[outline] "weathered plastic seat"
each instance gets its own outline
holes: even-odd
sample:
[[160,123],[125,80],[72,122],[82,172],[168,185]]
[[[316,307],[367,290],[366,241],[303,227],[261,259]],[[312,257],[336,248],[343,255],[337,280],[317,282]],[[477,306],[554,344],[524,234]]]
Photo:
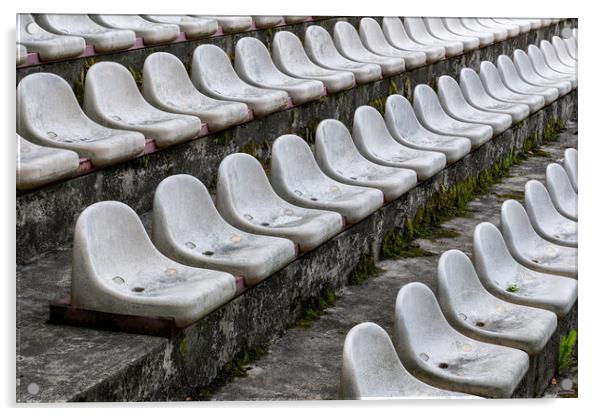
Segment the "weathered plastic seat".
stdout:
[[526,33],[530,31],[532,26],[531,21],[527,20],[520,19],[502,18],[490,18],[494,22],[502,25],[505,27],[518,26],[518,34]]
[[577,28],[573,28],[572,33],[574,38],[578,40],[578,30]]
[[444,315],[454,328],[468,337],[484,342],[520,349],[531,355],[540,353],[551,338],[557,326],[557,318],[555,313],[542,309],[507,302],[496,297],[487,291],[482,285],[471,261],[464,253],[458,250],[449,250],[442,254],[438,263],[438,276],[437,297]]
[[154,139],[157,147],[162,148],[190,140],[198,136],[201,130],[201,120],[197,117],[171,113],[155,108],[146,101],[141,94],[130,72],[122,65],[115,62],[101,62],[93,65],[88,71],[86,76],[84,94],[84,109],[87,115],[98,122],[109,127],[133,130],[143,133],[145,137]]
[[244,102],[252,109],[255,116],[260,117],[286,108],[288,104],[288,92],[255,87],[241,80],[235,71],[226,53],[219,47],[209,44],[204,44],[196,48],[193,54],[191,70],[191,79],[194,85],[204,93],[216,99],[240,102]]
[[502,114],[480,110],[470,105],[463,96],[461,88],[455,80],[449,76],[445,75],[438,78],[437,87],[437,92],[441,105],[446,112],[454,118],[465,122],[472,123],[490,125],[493,129],[493,134],[497,135],[509,128],[512,124],[512,117],[506,114]]
[[532,18],[530,19],[524,19],[531,23],[531,29],[533,30],[538,29],[542,27],[542,22],[540,19]]
[[373,162],[387,166],[411,169],[415,171],[419,180],[422,181],[427,179],[444,168],[446,164],[446,158],[443,153],[431,151],[417,150],[403,145],[394,139],[388,131],[384,120],[378,111],[370,106],[360,106],[355,110],[352,135],[354,142],[362,155]]
[[137,15],[120,15],[98,14],[89,16],[99,24],[106,27],[117,29],[131,30],[135,32],[136,36],[143,39],[144,44],[151,45],[172,42],[176,40],[180,32],[179,26],[172,24],[151,22]]
[[434,45],[430,46],[416,42],[408,35],[401,21],[398,17],[382,17],[382,28],[385,37],[390,44],[399,49],[407,51],[419,51],[426,54],[426,62],[429,64],[433,63],[445,58],[445,48],[442,46]]
[[224,33],[233,33],[245,31],[251,29],[253,22],[251,16],[233,16],[213,15],[209,16],[203,15],[192,15],[195,17],[211,19],[217,21],[219,25],[222,29]]
[[568,38],[572,38],[573,36],[573,29],[569,27],[565,27],[560,32],[562,37],[566,39]]
[[540,95],[528,95],[515,92],[511,90],[503,83],[497,68],[496,68],[494,64],[488,61],[482,61],[480,65],[479,77],[487,93],[498,100],[514,103],[528,105],[532,114],[545,106],[545,98]]
[[493,137],[493,128],[489,125],[469,123],[457,120],[449,116],[442,108],[436,93],[427,84],[420,84],[414,88],[413,97],[413,105],[414,111],[418,119],[424,127],[439,134],[470,138],[472,148],[474,149],[479,147]]
[[39,146],[26,140],[17,134],[16,139],[16,189],[20,191],[24,191],[36,188],[59,180],[73,175],[77,172],[79,165],[79,157],[77,153],[69,150]]
[[294,243],[287,239],[251,234],[233,227],[220,216],[205,186],[195,177],[188,175],[173,175],[163,180],[154,192],[152,238],[156,247],[166,256],[185,265],[224,271],[236,275],[244,276],[246,285],[250,286],[258,283],[293,260],[297,254]]
[[96,52],[107,52],[127,49],[133,46],[136,40],[136,34],[131,30],[110,29],[102,26],[93,21],[88,15],[82,14],[40,14],[36,16],[38,24],[47,30],[58,35],[79,36],[83,37],[87,44],[93,45]]
[[145,145],[144,136],[138,132],[110,129],[94,122],[82,111],[71,88],[65,80],[55,74],[43,73],[31,74],[22,79],[17,88],[17,129],[21,135],[40,145],[71,150],[76,152],[81,156],[89,158],[95,167],[103,167],[134,158],[143,152]]
[[38,53],[40,61],[48,61],[62,59],[72,58],[80,55],[84,52],[86,45],[84,38],[77,36],[59,36],[42,29],[34,20],[30,14],[17,14],[17,42],[27,48],[28,53]]
[[563,80],[571,82],[572,87],[576,89],[578,82],[576,75],[565,73],[559,72],[549,67],[545,60],[542,52],[537,46],[533,45],[529,45],[527,49],[529,57],[531,61],[536,72],[543,77],[548,78],[554,80]]
[[413,69],[422,66],[426,64],[426,53],[418,51],[404,51],[396,48],[387,41],[381,28],[375,19],[366,17],[361,19],[359,29],[359,35],[362,42],[367,50],[377,55],[399,58],[403,59],[405,64],[405,69]]
[[381,207],[384,202],[384,196],[381,190],[342,183],[332,179],[321,171],[308,144],[298,136],[290,134],[280,136],[273,144],[272,148],[270,181],[277,194],[292,204],[308,208],[320,209],[338,212],[351,224],[357,223]]
[[446,57],[450,57],[462,54],[464,49],[463,43],[459,41],[445,41],[435,37],[429,33],[421,17],[404,17],[404,26],[407,32],[412,39],[419,43],[430,46],[440,46],[445,48],[445,53]]
[[529,95],[539,95],[544,97],[546,105],[551,103],[559,97],[559,90],[553,87],[542,87],[529,84],[520,77],[511,59],[505,55],[499,55],[497,59],[497,68],[501,78],[505,85],[511,90],[518,93]]
[[466,138],[455,136],[448,136],[442,135],[429,131],[420,124],[409,101],[405,97],[395,94],[388,97],[385,104],[385,123],[392,137],[402,144],[412,148],[420,150],[435,151],[445,154],[448,164],[455,162],[471,151],[471,141]]
[[73,261],[71,291],[71,304],[78,308],[127,315],[174,318],[176,325],[182,327],[191,324],[227,302],[234,297],[236,288],[235,278],[230,274],[222,272],[185,266],[171,260],[160,253],[153,245],[136,213],[125,204],[114,201],[103,201],[91,205],[81,213],[75,226],[73,249]]
[[545,78],[537,73],[534,68],[531,61],[526,53],[520,49],[516,49],[513,54],[513,61],[517,72],[524,81],[535,86],[550,87],[556,88],[561,96],[565,95],[573,89],[570,81],[556,80],[552,80]]
[[577,62],[569,53],[566,43],[558,36],[553,36],[552,40],[552,44],[556,52],[559,61],[571,68],[576,68]]
[[252,19],[256,27],[261,29],[273,27],[278,25],[284,22],[283,16],[269,16],[252,16]]
[[554,204],[559,212],[566,217],[576,221],[578,220],[578,196],[571,184],[570,180],[566,172],[562,166],[556,163],[550,163],[546,169],[546,187]]
[[147,20],[157,23],[173,24],[178,26],[180,31],[181,32],[185,33],[187,39],[196,39],[208,37],[216,33],[219,28],[217,21],[213,19],[187,16],[185,15],[142,15]]
[[423,21],[428,31],[435,37],[444,41],[457,42],[461,42],[463,45],[464,53],[479,48],[480,44],[480,40],[477,36],[459,35],[452,32],[444,25],[442,18],[432,17],[424,17]]
[[538,272],[530,269],[517,262],[509,252],[501,232],[492,224],[488,222],[483,222],[476,227],[473,236],[473,258],[478,277],[487,290],[498,297],[512,303],[540,308],[556,313],[559,318],[566,316],[573,306],[577,298],[577,281],[571,278]]
[[551,25],[552,21],[552,19],[550,18],[543,18],[541,19],[540,19],[542,23],[542,27],[546,27]]
[[571,37],[567,39],[563,39],[569,55],[571,57],[576,61],[578,60],[578,49],[576,39]]
[[358,34],[353,26],[347,22],[340,21],[335,24],[333,35],[334,42],[339,52],[348,59],[363,63],[374,63],[380,65],[383,76],[389,76],[403,72],[405,69],[405,62],[403,58],[399,57],[385,56],[373,53],[364,46]]
[[540,182],[536,180],[529,180],[525,186],[525,207],[531,223],[538,234],[545,239],[556,244],[571,247],[577,247],[578,243],[578,231],[577,222],[569,219],[560,214],[555,207],[545,186]]
[[477,18],[476,20],[486,28],[505,30],[507,31],[507,38],[517,36],[520,32],[520,28],[518,25],[510,23],[506,24],[497,22],[491,18]]
[[412,282],[402,287],[397,296],[395,309],[393,342],[401,362],[411,373],[422,381],[436,387],[482,396],[497,398],[510,397],[528,370],[529,364],[529,355],[522,350],[481,342],[468,337],[455,330],[446,320],[432,291],[424,283]]
[[304,208],[293,205],[279,197],[272,188],[258,160],[248,154],[236,153],[228,156],[221,161],[218,174],[216,205],[222,217],[235,227],[251,233],[287,238],[299,245],[301,252],[309,251],[331,238],[342,230],[344,221],[341,215],[335,212]]
[[304,40],[305,51],[311,60],[320,66],[333,70],[342,71],[348,71],[353,73],[357,83],[361,84],[376,81],[382,77],[381,67],[377,64],[361,63],[353,61],[342,56],[336,48],[330,34],[323,27],[316,25],[311,25],[306,30]]
[[355,79],[352,72],[327,69],[321,67],[313,63],[306,54],[302,44],[298,37],[292,33],[287,31],[280,31],[273,37],[272,50],[272,58],[277,67],[286,74],[298,78],[322,81],[327,89],[328,93],[334,93],[352,88],[355,84]]
[[288,24],[295,24],[302,23],[308,20],[310,20],[311,16],[284,16],[285,22]]
[[507,37],[507,30],[498,28],[490,28],[483,25],[475,18],[460,18],[461,24],[468,29],[477,32],[484,34],[490,35],[492,34],[494,38],[494,42],[499,42],[505,40]]
[[505,201],[501,210],[501,227],[503,236],[510,251],[515,259],[526,267],[540,272],[557,274],[569,277],[577,277],[577,248],[562,246],[548,242],[538,235],[531,224],[527,213],[520,203],[511,199]]
[[18,44],[16,44],[16,65],[18,66],[23,64],[26,62],[28,53],[26,47],[22,45]]
[[207,123],[209,129],[212,133],[243,122],[248,118],[248,108],[246,104],[239,102],[215,100],[199,92],[194,86],[182,62],[174,55],[163,52],[156,52],[148,56],[145,60],[143,68],[143,86],[142,91],[145,98],[152,105],[162,110],[174,113],[193,115],[199,117],[203,123]]
[[398,398],[436,398],[471,397],[462,394],[436,388],[422,382],[411,375],[403,366],[387,333],[379,326],[370,322],[364,322],[353,327],[347,334],[343,348],[342,365],[340,387],[340,395],[342,399],[357,399]]
[[576,149],[570,148],[565,150],[564,155],[564,161],[563,166],[572,185],[576,193],[578,193],[578,153]]
[[373,162],[363,157],[356,147],[348,130],[340,121],[333,119],[327,119],[320,122],[316,130],[315,143],[316,160],[322,171],[337,181],[352,185],[357,185],[379,189],[384,194],[385,202],[394,200],[415,186],[417,182],[417,176],[414,170],[384,166]]
[[550,42],[546,40],[542,40],[540,43],[540,50],[542,51],[545,61],[553,70],[575,76],[577,75],[577,70],[576,65],[569,65],[561,61],[558,56],[555,48]]
[[469,29],[462,24],[460,18],[454,17],[447,17],[442,19],[450,32],[461,36],[474,37],[479,38],[479,46],[482,47],[492,44],[494,41],[494,35],[492,32],[482,31],[476,31]]
[[237,41],[234,64],[234,67],[238,75],[245,81],[257,87],[277,89],[286,91],[290,96],[295,104],[301,104],[318,99],[324,95],[324,85],[321,81],[315,80],[304,80],[291,77],[281,72],[274,64],[271,58],[268,50],[262,42],[255,38],[249,37],[245,37]]
[[478,74],[472,68],[464,68],[460,71],[459,84],[466,100],[474,107],[487,111],[510,115],[514,123],[524,120],[530,113],[530,109],[528,105],[515,102],[504,101],[496,98],[488,94],[484,87]]

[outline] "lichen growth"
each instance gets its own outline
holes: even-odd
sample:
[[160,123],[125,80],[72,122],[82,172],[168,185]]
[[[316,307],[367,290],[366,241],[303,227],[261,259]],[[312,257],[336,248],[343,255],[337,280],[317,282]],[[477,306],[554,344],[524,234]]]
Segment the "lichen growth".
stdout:
[[349,277],[349,285],[359,285],[363,283],[371,277],[383,271],[375,265],[374,257],[370,254],[362,254],[360,258],[352,270]]

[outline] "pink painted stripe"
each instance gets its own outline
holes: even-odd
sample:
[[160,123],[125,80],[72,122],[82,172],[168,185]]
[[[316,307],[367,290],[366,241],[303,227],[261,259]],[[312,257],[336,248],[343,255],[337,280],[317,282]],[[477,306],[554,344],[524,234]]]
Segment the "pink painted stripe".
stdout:
[[79,166],[77,171],[76,176],[79,176],[90,172],[94,170],[96,170],[95,169],[90,159],[85,157],[80,157],[79,162]]
[[236,295],[238,295],[245,291],[246,287],[245,283],[244,278],[243,276],[233,276],[235,277],[236,287]]

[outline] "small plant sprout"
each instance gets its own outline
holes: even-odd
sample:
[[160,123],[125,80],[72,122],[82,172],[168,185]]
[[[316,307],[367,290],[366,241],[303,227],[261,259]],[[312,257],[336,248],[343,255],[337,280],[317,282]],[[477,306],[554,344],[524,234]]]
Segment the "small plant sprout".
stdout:
[[515,283],[511,283],[507,286],[506,290],[509,292],[513,293],[518,292],[519,288],[517,284]]

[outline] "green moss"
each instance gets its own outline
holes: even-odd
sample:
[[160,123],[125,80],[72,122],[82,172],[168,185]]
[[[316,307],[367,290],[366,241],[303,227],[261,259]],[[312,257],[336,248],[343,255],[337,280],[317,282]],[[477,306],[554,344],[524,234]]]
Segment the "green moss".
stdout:
[[233,129],[229,129],[222,132],[217,135],[217,140],[220,145],[227,146],[232,142],[233,138]]
[[559,132],[565,128],[564,124],[558,117],[553,117],[547,122],[542,132],[542,142],[549,142],[555,140],[558,136]]
[[309,328],[313,323],[316,320],[323,314],[326,309],[335,305],[336,301],[336,296],[330,285],[326,284],[322,290],[319,298],[308,305],[304,311],[302,318],[297,321],[294,326],[302,328]]
[[375,108],[384,116],[385,108],[386,97],[382,98],[376,98],[368,102],[368,106],[369,105]]
[[143,75],[142,71],[138,70],[132,66],[128,64],[128,69],[129,71],[132,75],[139,89],[142,90],[143,86]]
[[388,90],[388,95],[393,95],[398,94],[397,84],[392,79],[389,81]]
[[507,286],[506,291],[513,293],[515,293],[519,291],[519,288],[517,284],[516,283],[512,283]]
[[406,74],[404,74],[403,77],[403,93],[405,97],[409,97],[410,96],[410,92],[411,82],[410,77]]
[[80,105],[83,105],[85,79],[87,72],[90,68],[90,67],[96,63],[96,60],[93,58],[85,59],[80,70],[77,78],[74,82],[73,89],[74,89],[74,93]]
[[577,339],[577,333],[573,328],[569,333],[561,337],[559,348],[559,352],[557,360],[557,369],[559,374],[563,374],[569,367],[572,364],[574,356],[574,349]]
[[507,193],[495,194],[496,198],[503,200],[512,199],[520,201],[524,199],[524,194],[521,192],[511,192]]
[[185,337],[180,341],[179,346],[180,355],[185,356],[188,354],[188,341],[186,337]]
[[359,285],[363,283],[371,277],[381,272],[382,270],[378,268],[375,264],[373,256],[370,254],[362,254],[358,262],[354,267],[349,277],[349,285]]

